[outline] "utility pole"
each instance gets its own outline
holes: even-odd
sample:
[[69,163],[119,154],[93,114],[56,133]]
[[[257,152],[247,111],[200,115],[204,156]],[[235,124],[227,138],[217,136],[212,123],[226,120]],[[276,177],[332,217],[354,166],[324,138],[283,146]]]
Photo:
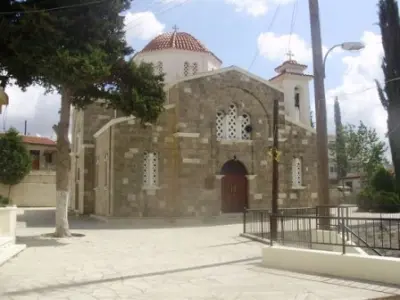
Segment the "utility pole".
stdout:
[[275,241],[277,238],[277,220],[276,216],[278,213],[278,195],[279,183],[278,148],[278,141],[279,137],[278,132],[279,104],[279,100],[275,98],[273,109],[273,137],[272,160],[272,206],[272,218],[270,218],[271,240]]
[[[317,141],[316,145],[317,149],[318,173],[318,199],[319,205],[326,206],[330,204],[329,195],[329,180],[328,157],[327,121],[326,102],[325,96],[324,75],[325,71],[323,61],[320,21],[319,12],[319,5],[318,0],[309,0],[310,22],[312,43],[313,61],[314,83],[315,103],[316,125],[316,135]],[[325,216],[329,215],[327,209],[322,209],[321,212]]]

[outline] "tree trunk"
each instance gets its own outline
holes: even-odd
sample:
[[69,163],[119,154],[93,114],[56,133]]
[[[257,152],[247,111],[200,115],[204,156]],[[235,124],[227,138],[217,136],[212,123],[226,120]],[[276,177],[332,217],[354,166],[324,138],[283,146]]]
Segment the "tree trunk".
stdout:
[[56,222],[55,237],[68,237],[72,235],[69,230],[68,215],[68,200],[69,166],[70,162],[69,147],[70,143],[68,138],[70,117],[70,100],[72,95],[71,90],[67,87],[63,87],[61,91],[61,99],[60,120],[58,126],[56,126],[57,140],[56,174]]
[[389,143],[391,151],[392,159],[393,164],[396,177],[396,187],[397,191],[400,191],[400,128],[399,124],[400,116],[400,108],[395,109],[388,108],[388,121]]

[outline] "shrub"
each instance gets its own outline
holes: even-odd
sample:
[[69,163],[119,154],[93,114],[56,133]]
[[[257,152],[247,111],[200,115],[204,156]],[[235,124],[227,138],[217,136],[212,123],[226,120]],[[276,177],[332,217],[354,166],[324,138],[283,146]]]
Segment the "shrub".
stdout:
[[380,191],[392,193],[395,192],[395,179],[393,175],[387,170],[385,168],[381,167],[374,175],[371,182],[372,188],[376,190],[376,191]]
[[394,192],[378,191],[371,188],[367,188],[360,192],[357,199],[357,205],[360,211],[364,211],[387,212],[396,212],[400,211],[400,199],[398,194]]
[[11,186],[19,183],[30,172],[31,168],[31,160],[30,155],[28,151],[23,143],[22,138],[19,134],[15,129],[12,128],[0,137],[0,183]]
[[9,198],[5,197],[1,195],[0,196],[0,207],[2,207],[6,206],[10,203]]

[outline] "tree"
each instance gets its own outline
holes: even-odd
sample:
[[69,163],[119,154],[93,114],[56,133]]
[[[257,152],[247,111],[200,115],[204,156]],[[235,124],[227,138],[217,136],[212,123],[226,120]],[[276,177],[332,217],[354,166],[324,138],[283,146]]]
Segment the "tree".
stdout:
[[7,197],[10,198],[11,189],[13,185],[20,183],[24,178],[31,170],[31,159],[27,149],[23,143],[22,138],[17,131],[13,127],[4,134],[0,136],[0,183],[4,184],[9,186],[9,191]]
[[[57,135],[56,188],[57,192],[56,227],[55,236],[60,237],[69,236],[68,211],[68,170],[70,165],[68,136],[71,104],[77,107],[82,108],[100,98],[105,101],[104,105],[118,109],[127,115],[133,115],[145,122],[154,122],[161,112],[165,97],[163,80],[165,75],[154,75],[152,66],[148,64],[135,64],[124,59],[133,52],[125,40],[124,17],[120,14],[129,8],[131,0],[122,0],[94,2],[90,0],[69,0],[47,1],[32,0],[24,2],[22,6],[14,2],[14,10],[18,9],[26,11],[52,9],[38,13],[19,13],[12,15],[13,21],[6,32],[11,45],[7,47],[16,57],[9,62],[2,60],[0,66],[17,79],[18,84],[23,87],[33,82],[40,83],[49,90],[57,90],[61,95],[60,122],[53,127]],[[69,7],[75,4],[80,6]],[[60,6],[59,10],[53,9]]]
[[339,102],[337,97],[334,103],[334,115],[336,131],[336,138],[335,142],[336,150],[336,160],[338,180],[342,179],[343,180],[346,176],[348,172],[348,163],[346,151],[346,143],[341,117],[341,111]]
[[396,0],[380,0],[378,4],[379,10],[379,24],[381,32],[384,55],[382,64],[382,68],[385,80],[384,88],[376,80],[376,84],[381,102],[388,114],[387,124],[388,128],[388,136],[392,160],[396,176],[396,185],[399,190],[400,186],[400,128],[399,124],[400,116],[400,82],[399,78],[400,70],[400,61],[398,55],[400,51],[400,22],[398,4]]
[[[386,162],[385,156],[386,147],[385,143],[381,141],[375,129],[369,128],[361,121],[358,126],[349,124],[343,127],[342,133],[346,148],[346,158],[350,166],[350,163],[353,171],[360,173],[360,174],[364,182],[369,183],[375,172]],[[330,146],[330,150],[336,158],[337,146],[336,148],[336,142]]]

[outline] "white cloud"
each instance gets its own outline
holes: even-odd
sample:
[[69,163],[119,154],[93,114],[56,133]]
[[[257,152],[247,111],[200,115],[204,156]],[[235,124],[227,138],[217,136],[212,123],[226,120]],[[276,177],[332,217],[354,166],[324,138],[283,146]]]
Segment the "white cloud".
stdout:
[[376,128],[382,139],[387,131],[387,115],[380,102],[374,83],[374,79],[378,79],[381,83],[384,81],[381,69],[381,64],[383,53],[380,35],[370,32],[364,32],[361,40],[367,47],[356,55],[348,55],[342,58],[342,63],[346,66],[346,70],[343,76],[341,85],[327,92],[327,99],[328,121],[331,128],[333,129],[333,101],[337,95],[340,103],[343,122],[348,122],[356,124],[361,120],[369,126]]
[[[287,54],[289,51],[289,43],[290,45],[290,49],[293,54],[293,59],[301,63],[312,63],[312,49],[310,44],[306,42],[303,38],[296,34],[288,35],[290,34],[278,35],[272,32],[264,32],[259,35],[257,42],[260,55],[266,58],[271,61],[277,62],[279,63],[287,59]],[[323,46],[322,49],[324,54],[328,51],[327,47]],[[341,51],[340,49],[336,49],[332,52],[337,53]]]
[[226,3],[233,5],[238,12],[244,12],[252,16],[256,17],[264,15],[267,13],[270,5],[279,4],[277,3],[283,4],[287,4],[295,1],[293,0],[225,0]]
[[260,55],[272,61],[281,62],[287,58],[287,54],[289,49],[289,38],[290,40],[290,48],[294,55],[294,59],[300,62],[305,63],[310,62],[312,57],[311,48],[306,42],[306,41],[296,34],[292,34],[291,39],[289,34],[285,35],[278,35],[272,32],[266,32],[260,34],[257,42]]
[[133,13],[129,12],[125,15],[126,35],[128,42],[134,39],[138,39],[147,40],[153,38],[159,34],[162,33],[165,28],[165,24],[160,23],[153,12],[148,11],[144,12]]
[[38,134],[40,135],[49,137],[53,135],[52,125],[58,123],[59,117],[58,111],[60,107],[60,96],[56,93],[44,95],[45,89],[39,86],[31,86],[24,92],[16,86],[9,86],[5,88],[9,98],[9,105],[5,110],[3,106],[3,112],[0,116],[1,126],[1,130],[13,127],[23,132],[25,119],[27,122],[27,133],[34,135]]

